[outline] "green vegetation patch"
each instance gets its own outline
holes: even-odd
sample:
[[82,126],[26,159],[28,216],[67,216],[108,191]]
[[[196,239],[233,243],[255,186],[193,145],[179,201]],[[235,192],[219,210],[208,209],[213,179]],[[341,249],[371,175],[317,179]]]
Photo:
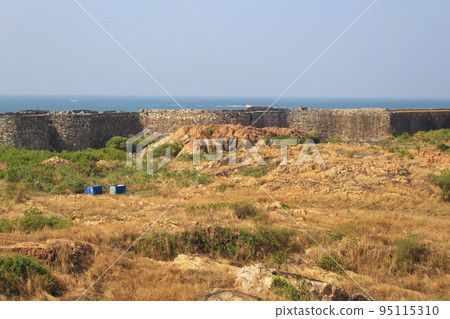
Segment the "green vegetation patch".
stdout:
[[309,292],[306,282],[304,281],[297,285],[291,283],[287,280],[278,276],[272,281],[271,289],[278,295],[288,300],[297,301],[309,301],[320,300],[320,296],[318,294]]
[[427,261],[430,252],[427,246],[418,242],[418,235],[408,231],[407,237],[402,240],[398,240],[395,244],[395,252],[391,260],[392,264],[392,270],[394,273],[399,272],[413,273],[415,269],[418,265],[422,264]]
[[183,152],[183,153],[178,154],[176,158],[177,161],[186,162],[192,162],[193,160],[193,154]]
[[16,295],[21,295],[29,293],[28,281],[34,279],[33,284],[37,281],[40,283],[39,287],[43,286],[44,290],[53,295],[59,295],[61,289],[56,281],[53,277],[48,267],[39,261],[31,257],[20,255],[0,254],[0,294],[4,295],[8,297]]
[[420,131],[414,134],[413,137],[422,141],[425,142],[437,145],[441,143],[447,143],[450,139],[450,129],[439,129],[441,130],[421,131]]
[[342,268],[347,269],[349,268],[344,264],[344,262],[337,254],[333,252],[329,254],[325,254],[317,263],[317,265],[321,268],[325,270],[330,271],[341,274],[345,273],[344,272]]
[[186,231],[170,234],[163,232],[155,233],[140,240],[137,244],[134,249],[136,253],[140,253],[153,258],[163,260],[170,260],[181,254],[201,254],[230,259],[239,262],[245,262],[257,260],[269,260],[278,264],[282,264],[286,259],[289,254],[302,251],[302,246],[295,231],[283,229],[276,229],[260,226],[255,231],[216,226],[205,230]]
[[176,157],[181,150],[182,150],[182,146],[178,144],[172,143],[165,143],[157,147],[153,150],[153,155],[154,157],[158,157],[165,156],[166,154],[166,150],[170,150],[169,151],[172,157]]
[[46,228],[53,229],[59,229],[68,228],[74,225],[70,221],[60,216],[56,215],[43,214],[42,212],[35,208],[31,208],[31,209],[24,211],[23,216],[17,219],[13,220],[0,219],[0,232],[2,233],[15,231],[26,232],[36,231],[41,230]]
[[294,206],[286,203],[282,203],[281,206],[283,209],[287,210],[291,210],[297,208]]
[[206,130],[207,137],[210,138],[211,138],[213,134],[216,130],[216,128],[212,127],[208,127]]
[[289,139],[293,139],[297,141],[297,144],[303,144],[308,140],[313,140],[314,143],[319,143],[321,142],[320,133],[318,132],[314,132],[311,134],[303,137],[287,135],[273,136],[266,136],[262,139],[266,142],[267,145],[271,140],[275,141],[278,140]]
[[266,166],[259,166],[255,168],[241,168],[241,174],[244,176],[249,176],[257,178],[259,178],[268,174],[269,172],[268,167]]
[[266,216],[265,215],[262,210],[252,203],[244,201],[239,201],[241,202],[234,203],[230,206],[234,211],[235,215],[240,219],[250,219],[257,220],[262,219]]
[[[0,166],[0,179],[6,183],[6,191],[0,194],[0,200],[14,200],[18,202],[22,202],[35,192],[43,192],[57,194],[66,194],[70,193],[81,194],[85,192],[86,186],[100,184],[106,185],[121,184],[127,184],[129,189],[140,190],[150,183],[171,182],[175,181],[180,187],[187,187],[196,180],[200,184],[210,184],[215,179],[210,175],[201,175],[195,170],[169,171],[165,168],[155,170],[155,174],[151,176],[144,172],[125,166],[127,137],[114,137],[107,142],[105,149],[89,149],[73,152],[31,151],[9,147],[0,147],[0,163],[5,164]],[[171,147],[171,156],[175,156],[181,151],[181,146],[177,144],[164,144],[155,149],[155,156],[163,156],[167,147]],[[60,165],[50,163],[44,164],[45,160],[56,156],[69,161]],[[188,159],[192,159],[192,155],[186,155]],[[147,164],[144,159],[144,168]],[[135,142],[134,145],[142,140],[142,139]]]
[[398,152],[400,156],[408,158],[414,158],[413,154],[409,150],[410,148],[414,148],[419,151],[423,145],[430,144],[435,146],[439,150],[443,152],[450,152],[450,146],[448,145],[450,141],[450,129],[439,129],[441,130],[420,131],[411,136],[411,135],[405,132],[400,135],[393,132],[393,136],[396,138],[389,138],[383,142],[384,146],[388,151],[393,152]]
[[450,202],[450,170],[446,170],[440,175],[442,176],[436,176],[432,178],[431,183],[441,188],[442,189],[441,193],[441,197],[445,200]]

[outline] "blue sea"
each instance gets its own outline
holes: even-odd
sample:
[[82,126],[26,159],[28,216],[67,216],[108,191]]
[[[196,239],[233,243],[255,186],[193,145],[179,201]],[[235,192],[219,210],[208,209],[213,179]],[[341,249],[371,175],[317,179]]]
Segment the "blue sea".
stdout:
[[[0,113],[24,110],[43,110],[52,111],[75,110],[79,109],[98,111],[138,111],[142,109],[178,109],[177,104],[168,97],[134,96],[96,96],[60,95],[56,96],[42,95],[0,95]],[[322,98],[300,97],[284,97],[277,102],[276,106],[286,108],[295,108],[301,106],[306,106],[310,108],[328,109],[333,108],[385,108],[394,109],[417,108],[450,108],[450,99],[376,99],[354,98]],[[271,97],[181,97],[174,97],[184,108],[193,109],[232,109],[243,108],[247,105],[271,105],[275,98]]]

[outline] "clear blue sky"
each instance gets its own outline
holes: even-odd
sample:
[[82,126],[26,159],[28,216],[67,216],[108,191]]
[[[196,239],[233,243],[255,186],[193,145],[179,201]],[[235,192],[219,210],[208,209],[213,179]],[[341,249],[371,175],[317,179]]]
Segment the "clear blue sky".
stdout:
[[[278,96],[301,74],[316,57],[320,54],[371,4],[373,0],[283,0],[279,1],[245,0],[212,1],[208,0],[162,0],[152,1],[78,0],[120,43],[135,56],[168,91],[177,96]],[[450,0],[380,0],[372,9],[287,95],[313,97],[367,97],[450,98]],[[157,95],[165,95],[71,0],[1,0],[0,5],[0,94]]]

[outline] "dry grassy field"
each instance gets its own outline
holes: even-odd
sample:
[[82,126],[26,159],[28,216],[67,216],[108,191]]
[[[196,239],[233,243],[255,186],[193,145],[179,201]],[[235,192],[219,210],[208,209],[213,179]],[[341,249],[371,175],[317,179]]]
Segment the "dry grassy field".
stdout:
[[[3,254],[0,270],[11,269],[11,263],[20,264],[25,273],[14,277],[1,275],[0,298],[6,300],[75,300],[80,297],[85,300],[359,300],[363,298],[379,300],[450,300],[449,231],[450,204],[440,196],[441,189],[429,182],[433,176],[438,176],[450,167],[450,155],[430,144],[408,149],[407,153],[382,145],[335,142],[316,144],[325,165],[310,162],[294,165],[302,146],[290,147],[287,165],[280,165],[279,148],[275,146],[263,146],[259,152],[268,165],[263,167],[253,163],[245,166],[228,164],[228,154],[220,161],[209,162],[203,159],[200,166],[194,168],[192,162],[180,155],[153,176],[143,174],[139,184],[130,184],[127,194],[90,196],[82,194],[35,192],[2,201],[0,243]],[[14,260],[17,253],[32,256],[34,263]],[[102,161],[101,166],[112,169],[125,162]],[[238,162],[249,154],[238,151]],[[87,291],[88,287],[107,269],[106,273]],[[4,193],[8,185],[4,179],[0,184]],[[42,227],[24,227],[34,223],[44,223]],[[119,182],[126,183],[130,176],[126,176]]]

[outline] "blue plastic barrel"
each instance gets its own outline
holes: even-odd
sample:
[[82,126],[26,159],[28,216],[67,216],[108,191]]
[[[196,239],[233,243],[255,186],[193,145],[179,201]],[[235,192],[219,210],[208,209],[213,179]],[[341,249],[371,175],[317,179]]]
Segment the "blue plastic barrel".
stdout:
[[126,191],[126,185],[110,185],[109,188],[109,193],[112,194],[124,194]]
[[100,185],[94,185],[92,186],[87,186],[86,189],[86,194],[89,195],[97,195],[102,194],[102,186]]

